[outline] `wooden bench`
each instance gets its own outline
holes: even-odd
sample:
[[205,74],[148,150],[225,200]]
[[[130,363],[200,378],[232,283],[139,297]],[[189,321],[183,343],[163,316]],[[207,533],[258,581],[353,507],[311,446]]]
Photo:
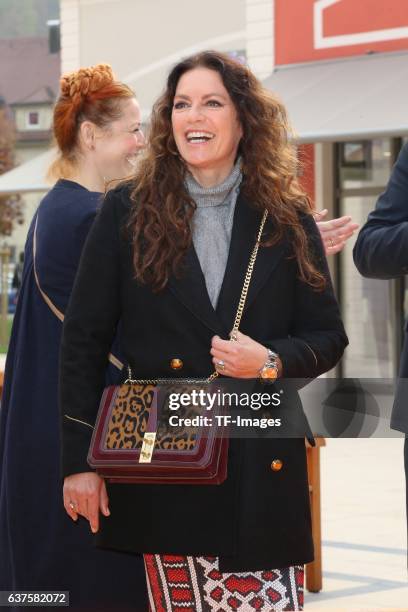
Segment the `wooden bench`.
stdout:
[[307,445],[307,457],[308,471],[309,489],[311,508],[312,526],[312,530],[314,546],[314,561],[306,565],[306,587],[309,592],[319,592],[322,588],[322,555],[321,532],[321,506],[320,483],[320,448],[326,445],[325,438],[315,438],[316,446],[314,447]]

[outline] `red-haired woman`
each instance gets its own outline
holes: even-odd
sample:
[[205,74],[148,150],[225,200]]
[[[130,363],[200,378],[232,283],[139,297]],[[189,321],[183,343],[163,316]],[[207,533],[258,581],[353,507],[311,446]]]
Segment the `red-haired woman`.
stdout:
[[[14,321],[7,360],[1,410],[0,453],[0,590],[70,591],[71,608],[85,610],[144,610],[145,585],[140,558],[96,549],[85,521],[71,522],[65,514],[60,493],[60,451],[57,390],[59,352],[63,316],[69,300],[83,245],[101,203],[106,181],[123,178],[131,173],[135,157],[144,144],[139,107],[131,88],[115,80],[109,65],[99,65],[64,76],[61,81],[61,92],[54,111],[54,129],[59,155],[50,172],[59,180],[41,202],[30,228],[26,245],[23,279]],[[112,364],[110,376],[114,377],[116,368]],[[103,277],[102,267],[97,273]]]
[[[287,377],[315,377],[335,366],[348,342],[330,282],[323,247],[308,199],[296,181],[297,161],[289,139],[285,110],[245,66],[217,52],[204,52],[177,64],[169,75],[166,90],[154,106],[149,143],[135,179],[109,193],[88,238],[64,326],[61,365],[61,395],[65,509],[72,519],[85,515],[101,546],[144,553],[151,610],[158,611],[302,610],[303,564],[313,558],[304,438],[230,440],[228,478],[220,486],[106,484],[97,474],[89,472],[86,457],[103,385],[106,354],[120,319],[125,358],[137,378],[204,378],[216,367],[220,374],[239,379],[256,379],[276,375]],[[248,264],[265,210],[267,220],[236,342],[228,340]],[[267,390],[256,381],[254,391]]]

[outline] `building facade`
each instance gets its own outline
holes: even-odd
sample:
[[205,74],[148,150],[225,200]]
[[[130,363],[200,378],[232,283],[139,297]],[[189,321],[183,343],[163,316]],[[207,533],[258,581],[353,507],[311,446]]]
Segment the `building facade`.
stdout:
[[[349,215],[362,226],[385,187],[397,155],[408,134],[408,116],[403,88],[408,76],[408,12],[405,0],[277,0],[270,2],[247,0],[248,58],[261,76],[263,68],[273,63],[272,73],[265,81],[285,102],[302,142],[301,155],[305,162],[304,182],[318,209],[328,208],[332,216]],[[385,281],[362,278],[354,267],[352,256],[353,238],[341,254],[330,261],[350,343],[338,373],[348,377],[388,378],[397,373],[408,299],[405,281]],[[270,23],[271,10],[273,26],[267,35],[261,25],[262,21]],[[258,26],[251,25],[255,17],[260,21]]]
[[[58,50],[51,52],[48,38],[43,37],[0,39],[0,93],[11,110],[16,130],[16,166],[32,159],[49,148],[52,141],[52,112],[58,89],[60,70],[60,56]],[[24,203],[24,224],[15,228],[9,242],[13,252],[13,261],[23,249],[29,224],[40,199],[41,194],[26,193],[22,196]]]
[[169,2],[164,0],[61,0],[61,68],[63,72],[76,69],[81,65],[91,65],[102,62],[111,64],[116,75],[134,89],[141,105],[144,120],[148,119],[152,104],[162,90],[169,68],[182,57],[203,49],[215,49],[236,53],[244,53],[246,48],[245,13],[245,0],[209,0],[205,3],[176,0]]
[[[305,162],[302,180],[318,209],[328,208],[331,216],[349,214],[362,225],[385,186],[397,155],[408,134],[408,115],[405,111],[405,91],[408,96],[408,24],[406,0],[217,0],[185,2],[181,0],[61,0],[61,72],[101,62],[110,63],[118,77],[133,86],[142,107],[143,119],[147,122],[153,102],[161,92],[170,66],[184,56],[200,50],[213,48],[244,57],[257,76],[284,101],[299,137],[301,158]],[[345,376],[392,377],[397,372],[407,297],[404,281],[379,281],[361,278],[352,264],[352,239],[341,255],[331,259],[330,263],[352,348],[347,351],[339,372]],[[47,127],[47,86],[18,99],[15,109],[16,119],[26,146]]]

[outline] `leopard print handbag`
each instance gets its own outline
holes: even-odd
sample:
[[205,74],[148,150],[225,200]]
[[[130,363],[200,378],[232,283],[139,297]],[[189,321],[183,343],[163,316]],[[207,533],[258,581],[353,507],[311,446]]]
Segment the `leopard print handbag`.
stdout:
[[[225,411],[221,405],[213,404],[210,416],[203,402],[197,403],[193,398],[208,398],[209,394],[217,395],[221,384],[216,371],[207,379],[182,379],[134,380],[129,367],[128,378],[122,385],[107,387],[102,396],[88,455],[88,464],[102,476],[113,482],[172,484],[221,484],[227,477],[228,443],[228,430],[217,417]],[[231,335],[231,342],[236,339],[258,250],[267,215],[265,210],[260,226],[256,242],[250,258]],[[191,402],[184,401],[174,409],[174,400],[176,396],[180,398],[181,394],[191,398]]]
[[172,399],[182,393],[192,396],[192,392],[205,388],[205,393],[216,393],[217,389],[212,384],[205,381],[184,381],[160,380],[144,384],[128,379],[124,384],[106,389],[103,395],[88,458],[90,465],[102,476],[114,482],[185,484],[218,484],[226,480],[227,470],[228,438],[215,423],[214,415],[219,410],[213,408],[211,417],[203,416],[203,406],[180,406],[176,412],[172,406]]

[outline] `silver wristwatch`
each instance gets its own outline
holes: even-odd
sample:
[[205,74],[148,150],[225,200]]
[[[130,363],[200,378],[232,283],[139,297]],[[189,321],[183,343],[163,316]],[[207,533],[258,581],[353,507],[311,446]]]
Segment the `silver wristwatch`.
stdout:
[[259,372],[259,377],[262,382],[273,382],[277,379],[278,375],[278,358],[279,358],[278,354],[271,350],[272,349],[267,348],[268,357],[267,360]]

